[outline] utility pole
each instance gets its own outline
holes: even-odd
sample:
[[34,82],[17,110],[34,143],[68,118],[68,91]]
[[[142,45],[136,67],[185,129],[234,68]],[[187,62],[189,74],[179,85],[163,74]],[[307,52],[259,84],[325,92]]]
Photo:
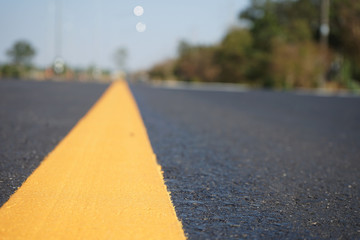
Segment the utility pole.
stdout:
[[324,87],[326,79],[327,66],[328,52],[328,39],[330,31],[329,21],[330,9],[330,0],[321,0],[320,13],[320,40],[321,48],[322,60],[324,68],[324,73],[319,79],[319,87],[322,88]]
[[324,49],[327,49],[328,45],[328,38],[330,31],[329,20],[329,16],[330,0],[321,0],[321,23],[320,28],[321,40],[321,44]]
[[60,57],[62,53],[62,4],[61,0],[55,0],[55,51],[56,57]]
[[65,66],[64,62],[62,58],[62,0],[55,0],[55,50],[55,54],[56,54],[54,62],[54,70],[56,74],[60,74],[64,72],[65,68]]

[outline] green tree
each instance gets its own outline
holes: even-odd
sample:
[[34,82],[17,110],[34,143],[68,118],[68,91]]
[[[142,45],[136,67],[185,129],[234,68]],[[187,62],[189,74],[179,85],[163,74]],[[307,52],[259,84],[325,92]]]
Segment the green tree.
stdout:
[[[325,50],[320,47],[321,0],[251,0],[248,8],[241,12],[238,17],[247,24],[245,29],[231,29],[225,36],[220,44],[211,46],[194,46],[184,41],[179,44],[178,53],[178,58],[175,65],[175,76],[182,80],[191,81],[208,81],[241,82],[267,87],[286,88],[292,88],[301,87],[310,88],[319,86],[321,77],[326,75],[336,80],[335,84],[327,82],[327,86],[349,87],[359,85],[355,83],[354,79],[360,79],[360,0],[332,0],[330,6],[330,24],[329,49]],[[165,67],[161,66],[159,70],[163,71]]]
[[[303,87],[313,86],[315,80],[319,74],[318,58],[316,48],[312,43],[317,39],[319,24],[319,12],[320,0],[252,0],[250,6],[240,14],[240,18],[248,22],[250,32],[252,36],[254,44],[248,55],[249,64],[247,74],[248,79],[267,87],[284,87],[289,88],[299,86]],[[309,64],[305,64],[307,60]]]
[[219,80],[223,82],[245,82],[248,80],[246,75],[249,67],[248,61],[249,59],[249,54],[251,53],[253,41],[252,37],[249,31],[242,29],[238,29],[234,28],[225,36],[221,43],[221,46],[217,52],[216,56],[216,60],[219,64],[221,68]]
[[240,18],[247,21],[250,26],[250,30],[254,39],[254,47],[260,50],[269,51],[271,48],[271,40],[277,36],[281,35],[281,29],[279,25],[278,17],[275,13],[275,9],[276,5],[273,1],[265,0],[252,0],[250,6],[244,11],[240,14]]
[[15,42],[11,48],[7,51],[7,54],[13,64],[19,66],[29,66],[31,63],[32,58],[34,57],[36,52],[35,51],[31,44],[26,41],[22,40]]
[[240,19],[246,20],[248,22],[255,41],[255,47],[267,50],[271,49],[271,40],[275,38],[281,38],[287,41],[299,41],[308,40],[316,37],[319,27],[319,12],[320,0],[258,0],[252,0],[250,6],[239,14]]

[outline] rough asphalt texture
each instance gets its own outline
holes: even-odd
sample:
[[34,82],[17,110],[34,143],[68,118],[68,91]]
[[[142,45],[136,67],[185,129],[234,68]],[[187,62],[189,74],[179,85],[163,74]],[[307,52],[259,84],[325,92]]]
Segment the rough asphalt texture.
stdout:
[[178,215],[190,240],[191,239],[360,239],[360,98],[351,98],[300,96],[288,93],[257,91],[241,93],[233,93],[156,89],[134,84],[132,88],[145,122],[153,148],[164,171],[165,179]]
[[[132,89],[140,108],[155,152],[164,171],[165,179],[177,212],[190,239],[360,239],[360,98],[329,98],[260,91],[236,93],[156,89],[134,84]],[[2,205],[14,191],[88,110],[101,95],[108,85],[92,84],[15,82],[0,81],[0,200]]]
[[17,189],[36,168],[43,159],[71,129],[81,117],[85,115],[86,113],[106,89],[107,85],[101,84],[62,83],[46,82],[0,81],[0,206],[4,204],[12,193]]

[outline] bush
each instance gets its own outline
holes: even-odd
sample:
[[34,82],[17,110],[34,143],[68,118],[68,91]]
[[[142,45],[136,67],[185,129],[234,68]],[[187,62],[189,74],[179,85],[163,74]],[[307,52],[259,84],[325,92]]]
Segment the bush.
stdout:
[[18,66],[8,64],[4,64],[0,69],[1,69],[1,77],[4,78],[20,78],[21,74],[21,72]]
[[318,45],[309,41],[308,42],[289,44],[291,43],[280,43],[278,42],[274,44],[272,57],[270,65],[270,75],[273,76],[274,87],[279,88],[312,88],[318,86],[320,77],[322,77],[327,65],[320,52]]

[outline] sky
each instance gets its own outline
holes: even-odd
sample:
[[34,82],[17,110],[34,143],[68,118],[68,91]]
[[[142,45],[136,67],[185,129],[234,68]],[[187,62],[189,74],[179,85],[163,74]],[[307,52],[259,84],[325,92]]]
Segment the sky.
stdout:
[[[115,51],[120,48],[127,48],[128,56],[126,62],[126,70],[133,71],[148,68],[160,61],[176,56],[179,41],[185,40],[193,44],[212,44],[220,42],[229,27],[238,24],[238,14],[249,4],[249,0],[111,0],[0,0],[0,64],[8,61],[6,52],[16,40],[28,40],[36,50],[36,55],[33,62],[38,66],[43,67],[49,66],[57,55],[61,55],[65,62],[73,67],[85,67],[92,65],[108,69],[115,69],[114,56]],[[141,16],[136,16],[133,11],[136,6],[142,6],[145,13]],[[140,22],[146,25],[146,29],[143,33],[136,30],[136,25]]]

